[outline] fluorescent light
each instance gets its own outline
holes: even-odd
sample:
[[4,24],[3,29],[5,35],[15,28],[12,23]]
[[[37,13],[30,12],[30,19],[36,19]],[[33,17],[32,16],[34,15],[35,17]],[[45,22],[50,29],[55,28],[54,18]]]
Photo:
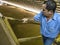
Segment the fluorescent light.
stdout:
[[25,7],[22,5],[15,4],[7,1],[1,1],[4,3],[15,6],[21,8],[25,9],[26,10],[31,11],[37,13],[39,13],[39,11],[32,8]]

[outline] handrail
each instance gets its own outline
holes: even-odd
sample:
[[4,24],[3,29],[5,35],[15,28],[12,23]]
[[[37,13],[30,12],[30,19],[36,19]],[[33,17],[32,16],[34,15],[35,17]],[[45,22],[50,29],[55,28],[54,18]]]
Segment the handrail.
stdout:
[[17,38],[14,33],[13,30],[10,25],[7,18],[5,16],[3,19],[6,26],[7,26],[8,30],[9,33],[12,38],[16,44],[16,45],[20,45],[17,39]]
[[38,38],[42,38],[41,34],[40,36],[31,37],[23,38],[19,38],[18,40],[19,42],[23,42],[27,41]]

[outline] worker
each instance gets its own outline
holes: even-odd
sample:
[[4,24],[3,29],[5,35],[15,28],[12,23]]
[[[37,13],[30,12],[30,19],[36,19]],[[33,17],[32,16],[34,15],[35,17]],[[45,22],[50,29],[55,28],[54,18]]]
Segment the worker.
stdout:
[[43,41],[44,45],[53,45],[51,44],[55,41],[54,40],[58,35],[60,31],[60,14],[57,13],[56,10],[57,5],[55,1],[53,0],[47,0],[49,1],[45,1],[42,6],[42,11],[39,11],[41,12],[37,14],[32,18],[23,18],[22,21],[23,19],[23,23],[27,23],[32,21],[33,23],[33,21],[41,23],[40,24],[40,28],[41,26],[40,32],[43,38]]

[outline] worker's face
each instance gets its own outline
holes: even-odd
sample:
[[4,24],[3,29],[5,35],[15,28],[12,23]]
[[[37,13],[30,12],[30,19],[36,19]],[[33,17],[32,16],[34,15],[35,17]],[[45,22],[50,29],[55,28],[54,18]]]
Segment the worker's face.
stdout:
[[46,4],[41,5],[43,6],[43,12],[44,16],[49,17],[53,15],[53,11],[52,10],[48,11],[46,8]]

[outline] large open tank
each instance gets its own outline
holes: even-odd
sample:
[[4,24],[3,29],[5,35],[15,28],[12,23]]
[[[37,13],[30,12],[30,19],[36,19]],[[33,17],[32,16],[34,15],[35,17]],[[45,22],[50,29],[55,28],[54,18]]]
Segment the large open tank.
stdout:
[[[19,42],[20,43],[20,45],[43,45],[42,37],[39,37],[39,36],[42,36],[40,35],[40,29],[39,28],[40,28],[40,25],[31,23],[30,25],[28,22],[27,24],[24,24],[16,20],[9,20],[9,19],[5,20],[5,22],[8,25],[8,27],[10,26],[12,30],[14,32],[14,34]],[[33,17],[37,13],[29,12],[29,11],[19,8],[13,6],[6,6],[5,5],[0,7],[0,12],[5,16],[8,17],[16,18],[16,19],[22,19],[22,18],[26,18],[27,17],[27,18]],[[7,23],[9,23],[9,25]],[[24,40],[26,40],[24,41]],[[6,22],[7,21],[7,22]],[[21,41],[22,40],[22,41]]]

